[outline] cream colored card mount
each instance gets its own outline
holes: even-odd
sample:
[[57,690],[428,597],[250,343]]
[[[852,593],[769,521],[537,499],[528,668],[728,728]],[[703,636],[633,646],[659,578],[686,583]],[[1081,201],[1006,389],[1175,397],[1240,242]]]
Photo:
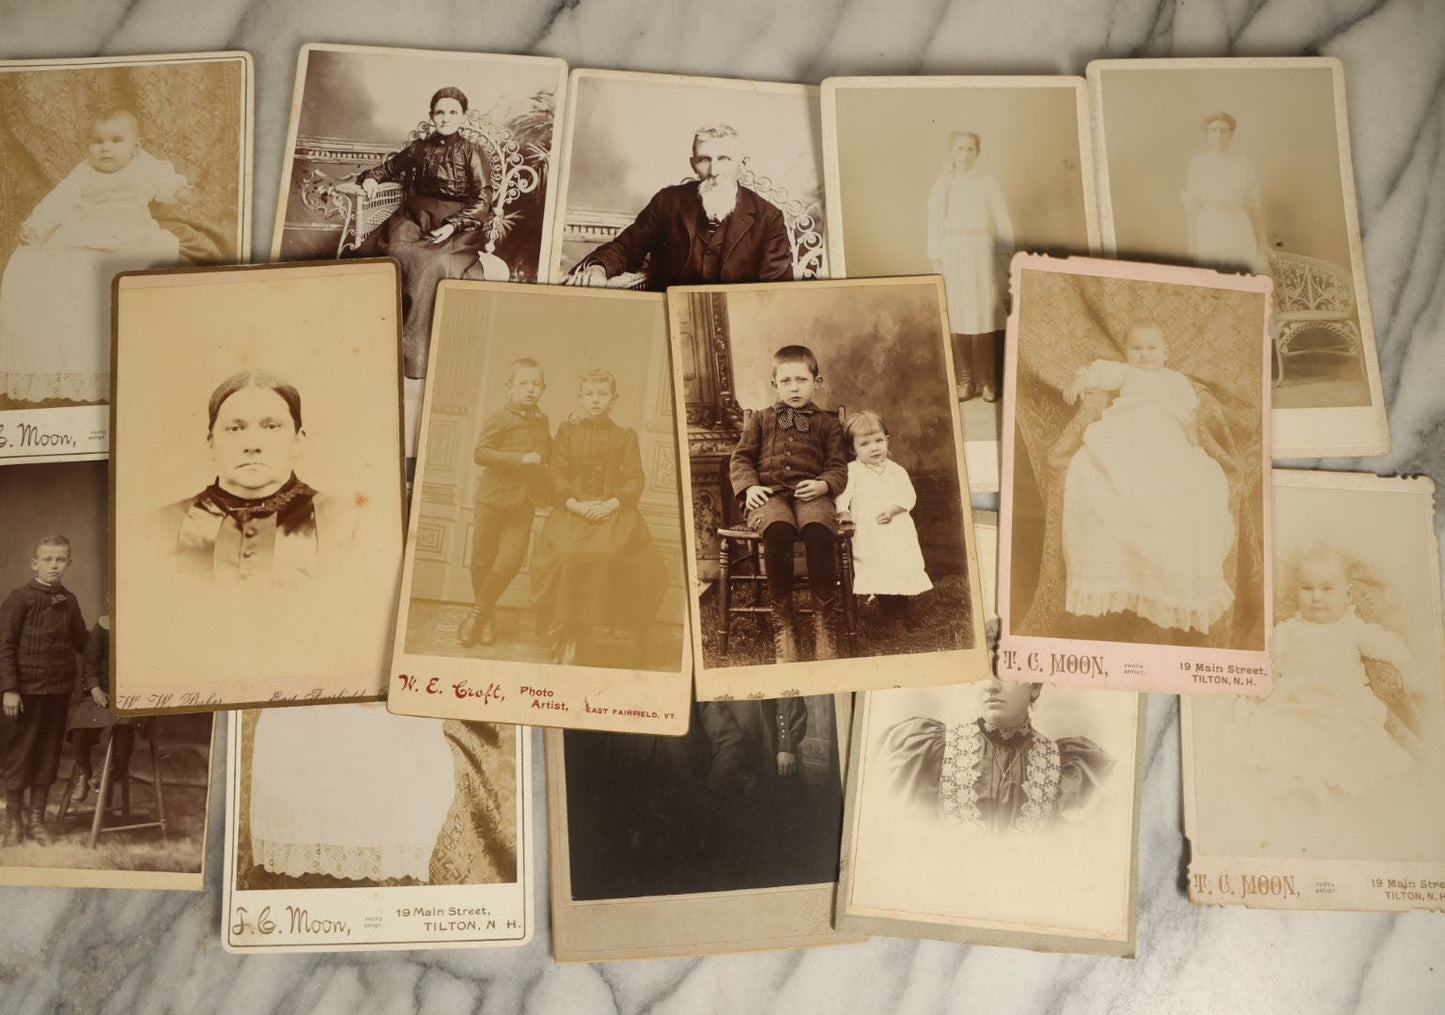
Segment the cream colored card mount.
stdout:
[[1367,289],[1353,172],[1343,62],[1334,57],[1095,60],[1087,68],[1095,116],[1105,251],[1125,258],[1191,263],[1223,270],[1267,274],[1273,278],[1273,451],[1279,459],[1386,454],[1391,446]]
[[104,458],[110,449],[111,348],[110,311],[111,279],[120,271],[236,262],[249,259],[253,124],[254,66],[247,52],[217,52],[168,55],[0,61],[0,131],[6,138],[0,159],[0,190],[7,194],[0,218],[0,463]]
[[111,507],[115,706],[122,713],[211,710],[236,706],[380,697],[384,691],[402,543],[403,491],[398,339],[399,302],[395,262],[374,260],[124,274],[115,283],[115,396],[111,407],[114,442]]
[[820,696],[697,703],[688,735],[682,738],[551,730],[546,732],[553,952],[559,962],[728,953],[856,942],[862,937],[833,929],[842,798],[842,764],[846,759],[850,696]]
[[1273,474],[1277,619],[1271,642],[1275,682],[1268,696],[1184,700],[1181,709],[1184,822],[1190,848],[1188,891],[1195,904],[1287,909],[1400,911],[1445,909],[1445,711],[1445,647],[1433,483],[1427,478],[1381,478],[1368,474],[1282,471]]
[[347,951],[513,946],[528,942],[535,927],[530,730],[525,727],[392,716],[379,702],[231,712],[222,942],[233,953]]
[[393,713],[676,735],[686,732],[691,694],[691,659],[687,637],[680,498],[664,297],[659,294],[448,281],[440,287],[432,358],[446,373],[429,378],[387,703]]
[[998,490],[1003,348],[1008,295],[1008,260],[1015,249],[1063,254],[1098,253],[1099,239],[1087,93],[1084,78],[1061,76],[1021,77],[844,77],[824,79],[821,91],[830,260],[835,276],[868,277],[937,273],[944,276],[971,491],[993,492]]
[[[844,930],[1056,951],[1133,955],[1137,914],[1137,823],[1143,772],[1144,698],[1135,694],[1006,683],[995,677],[978,685],[868,692],[859,696],[855,712],[836,922]],[[991,623],[998,531],[992,516],[975,515],[988,615]]]
[[998,673],[1008,680],[1167,693],[1244,693],[1268,688],[1266,637],[1271,618],[1269,374],[1270,279],[1163,265],[1018,254],[1014,258],[1006,380],[999,575],[1001,631]]
[[689,494],[684,500],[698,699],[789,696],[913,685],[952,683],[986,676],[987,664],[963,445],[940,278],[930,277],[670,289],[669,312],[681,448]]

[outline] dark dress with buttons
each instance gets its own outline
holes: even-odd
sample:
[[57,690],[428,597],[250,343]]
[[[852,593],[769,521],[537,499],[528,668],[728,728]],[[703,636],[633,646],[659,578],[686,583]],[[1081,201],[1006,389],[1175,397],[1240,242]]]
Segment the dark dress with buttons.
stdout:
[[[405,376],[415,379],[425,377],[436,287],[441,280],[461,278],[474,264],[486,241],[486,226],[491,213],[492,182],[482,149],[459,132],[446,136],[434,133],[413,142],[357,176],[359,183],[369,180],[400,183],[405,193],[402,205],[359,246],[358,256],[391,256],[400,263],[403,289],[403,344]],[[444,224],[450,224],[456,230],[442,243],[433,243],[426,235]]]
[[182,575],[227,587],[297,588],[313,583],[327,570],[328,559],[348,556],[355,533],[355,515],[341,499],[319,494],[293,474],[279,490],[265,498],[250,500],[232,495],[213,483],[199,494],[162,508],[161,519],[176,564]]

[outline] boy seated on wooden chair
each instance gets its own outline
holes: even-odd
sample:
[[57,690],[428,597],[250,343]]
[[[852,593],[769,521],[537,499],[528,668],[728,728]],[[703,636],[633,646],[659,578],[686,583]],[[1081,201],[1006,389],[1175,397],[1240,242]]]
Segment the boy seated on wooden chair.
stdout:
[[837,598],[837,523],[834,501],[847,482],[844,432],[836,417],[812,402],[813,394],[823,383],[815,354],[805,346],[791,345],[780,348],[772,357],[772,386],[780,399],[773,405],[749,414],[730,460],[730,482],[744,509],[747,526],[761,536],[768,591],[772,605],[776,661],[798,661],[795,626],[797,612],[792,595],[794,575],[794,541],[800,534],[805,547],[814,611],[815,659],[837,658],[827,620]]

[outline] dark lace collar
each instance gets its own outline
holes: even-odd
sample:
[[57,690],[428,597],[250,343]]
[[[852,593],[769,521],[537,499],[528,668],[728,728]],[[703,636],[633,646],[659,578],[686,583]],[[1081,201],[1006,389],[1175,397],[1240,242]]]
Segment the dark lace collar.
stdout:
[[293,472],[283,486],[269,496],[258,499],[242,498],[226,491],[214,482],[203,495],[225,513],[239,519],[261,517],[276,514],[298,498],[314,495],[315,491],[299,480]]

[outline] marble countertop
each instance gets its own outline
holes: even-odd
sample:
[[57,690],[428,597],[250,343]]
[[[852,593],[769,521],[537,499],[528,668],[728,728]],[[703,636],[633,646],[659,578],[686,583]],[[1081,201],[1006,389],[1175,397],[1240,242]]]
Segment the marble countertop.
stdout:
[[[0,0],[0,59],[245,49],[257,60],[254,252],[268,250],[297,51],[307,41],[546,54],[587,66],[813,82],[835,74],[1081,73],[1094,57],[1326,54],[1345,61],[1364,250],[1395,451],[1387,458],[1325,462],[1326,467],[1445,476],[1445,5],[1438,0],[1283,0],[1168,2],[1089,0],[1063,5],[1050,0],[825,0],[804,6],[745,0],[644,5],[624,0],[484,0],[478,3],[234,0],[197,4],[170,0]],[[524,949],[234,957],[220,947],[221,835],[212,834],[205,894],[0,888],[0,1007],[7,1011],[259,1011],[700,1012],[715,1011],[1264,1012],[1438,1012],[1445,992],[1445,915],[1287,914],[1193,907],[1183,895],[1177,709],[1173,698],[1152,698],[1141,827],[1138,959],[1128,961],[883,938],[855,946],[723,957],[559,966],[550,958],[545,877],[538,893],[539,933]],[[538,832],[543,825],[540,735],[537,741]],[[218,791],[211,814],[213,833],[223,820]]]

